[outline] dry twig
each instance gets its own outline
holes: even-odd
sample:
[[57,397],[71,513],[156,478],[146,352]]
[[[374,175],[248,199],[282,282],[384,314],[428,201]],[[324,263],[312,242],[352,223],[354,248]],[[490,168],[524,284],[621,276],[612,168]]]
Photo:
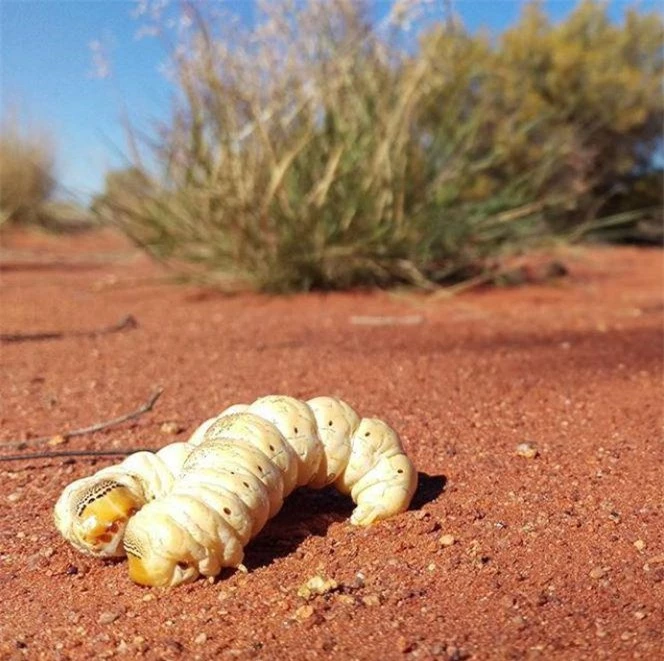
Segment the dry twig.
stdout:
[[111,450],[85,450],[63,451],[50,451],[26,454],[19,454],[0,456],[0,462],[36,460],[40,459],[63,458],[88,457],[94,458],[99,457],[121,456],[143,451],[156,452],[154,448],[142,448],[126,448]]
[[99,329],[88,331],[56,331],[42,332],[30,334],[0,334],[0,341],[5,342],[16,342],[37,341],[55,339],[60,339],[70,337],[95,337],[99,335],[109,334],[137,328],[139,324],[132,315],[128,315],[117,323],[110,326]]
[[[152,410],[156,402],[163,392],[161,388],[154,392],[146,403],[136,410],[113,419],[96,423],[90,426],[73,430],[59,435],[66,438],[93,433],[120,424],[124,422],[138,417]],[[55,436],[50,435],[24,441],[15,440],[5,441],[0,443],[0,447],[15,447],[20,448],[48,442]]]
[[350,323],[353,325],[380,326],[409,325],[417,325],[422,323],[425,319],[420,315],[407,315],[403,316],[350,316]]

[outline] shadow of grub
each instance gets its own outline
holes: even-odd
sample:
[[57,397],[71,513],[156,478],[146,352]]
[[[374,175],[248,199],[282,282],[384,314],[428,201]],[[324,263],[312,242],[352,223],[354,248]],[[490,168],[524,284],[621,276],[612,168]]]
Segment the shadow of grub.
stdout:
[[337,522],[343,522],[349,518],[354,506],[350,498],[341,494],[331,486],[322,490],[298,489],[287,498],[282,509],[247,547],[244,562],[245,566],[250,570],[269,565],[275,560],[292,554],[306,538],[314,536],[324,537],[330,525]]
[[[276,517],[270,521],[261,532],[246,548],[244,564],[250,571],[272,564],[275,560],[292,554],[304,540],[310,537],[324,537],[332,524],[346,521],[350,518],[354,505],[350,498],[341,494],[331,486],[322,490],[298,489],[287,498],[282,509]],[[444,490],[447,480],[444,475],[430,475],[419,472],[418,477],[418,487],[408,510],[417,510],[436,499]]]
[[418,487],[413,497],[409,510],[419,510],[425,505],[435,500],[445,489],[447,482],[447,478],[443,475],[431,475],[422,472],[418,472]]

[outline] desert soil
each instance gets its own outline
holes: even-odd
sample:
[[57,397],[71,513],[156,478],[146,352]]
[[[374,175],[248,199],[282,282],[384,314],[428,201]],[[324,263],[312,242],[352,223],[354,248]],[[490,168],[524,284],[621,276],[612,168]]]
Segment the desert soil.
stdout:
[[[156,659],[664,659],[664,446],[662,433],[663,305],[662,253],[657,250],[602,248],[567,250],[562,257],[570,272],[565,279],[517,288],[475,291],[454,297],[383,293],[313,294],[280,298],[255,295],[230,296],[165,281],[161,270],[109,232],[62,238],[20,233],[3,238],[0,298],[0,332],[7,334],[97,329],[133,314],[138,326],[110,334],[0,343],[1,453],[156,447],[187,437],[199,422],[229,405],[274,392],[307,398],[320,394],[340,395],[365,415],[382,417],[397,428],[421,475],[412,510],[367,529],[353,528],[347,520],[353,504],[331,491],[297,493],[247,550],[248,573],[231,573],[171,590],[140,588],[129,581],[124,562],[99,561],[79,554],[60,538],[52,523],[52,506],[65,485],[120,458],[27,459],[1,462],[0,557],[0,659],[95,659],[117,657]],[[56,435],[137,409],[158,386],[164,389],[152,412],[102,432],[64,439]],[[306,600],[297,590],[316,574],[335,581],[338,587]],[[55,436],[49,444],[30,441],[42,435]]]

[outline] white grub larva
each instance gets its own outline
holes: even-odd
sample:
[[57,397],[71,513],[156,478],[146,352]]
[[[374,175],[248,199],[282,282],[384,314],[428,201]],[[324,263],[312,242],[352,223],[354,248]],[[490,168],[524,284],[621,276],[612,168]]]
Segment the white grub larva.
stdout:
[[[320,488],[332,484],[356,503],[350,522],[363,526],[405,511],[409,505],[417,485],[417,472],[404,451],[398,436],[390,426],[378,419],[360,418],[347,403],[332,397],[318,397],[307,402],[284,396],[267,396],[249,405],[237,405],[225,410],[211,424],[209,420],[195,432],[185,450],[187,454],[178,476],[154,498],[144,498],[133,507],[136,513],[123,519],[124,547],[128,556],[130,577],[136,582],[145,585],[171,586],[191,581],[201,575],[214,577],[224,567],[238,567],[242,562],[246,545],[280,509],[285,498],[298,486]],[[123,478],[114,478],[121,486],[98,497],[88,508],[97,503],[103,519],[108,509],[123,509],[127,491],[135,499],[135,493]],[[70,535],[68,539],[80,547]]]

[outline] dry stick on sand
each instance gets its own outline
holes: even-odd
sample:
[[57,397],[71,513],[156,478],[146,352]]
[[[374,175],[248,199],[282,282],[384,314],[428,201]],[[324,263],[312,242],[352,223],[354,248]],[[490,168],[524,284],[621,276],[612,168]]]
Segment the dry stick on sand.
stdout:
[[132,315],[128,315],[117,323],[110,326],[99,329],[88,331],[53,331],[30,334],[0,334],[0,341],[5,342],[16,342],[37,341],[55,339],[60,339],[68,337],[95,337],[99,335],[109,334],[137,328],[139,324]]
[[[134,419],[152,410],[156,402],[161,395],[163,391],[160,387],[151,396],[148,401],[136,410],[107,421],[103,421],[84,428],[77,429],[61,434],[62,437],[67,438],[93,433],[122,423],[129,420]],[[15,447],[20,448],[48,442],[54,437],[54,434],[33,439],[23,440],[15,440],[0,442],[0,447]]]
[[110,450],[50,451],[26,454],[5,455],[0,457],[0,462],[36,460],[40,459],[63,458],[89,457],[93,458],[119,456],[145,451],[153,453],[157,451],[155,448],[139,448],[130,448]]

